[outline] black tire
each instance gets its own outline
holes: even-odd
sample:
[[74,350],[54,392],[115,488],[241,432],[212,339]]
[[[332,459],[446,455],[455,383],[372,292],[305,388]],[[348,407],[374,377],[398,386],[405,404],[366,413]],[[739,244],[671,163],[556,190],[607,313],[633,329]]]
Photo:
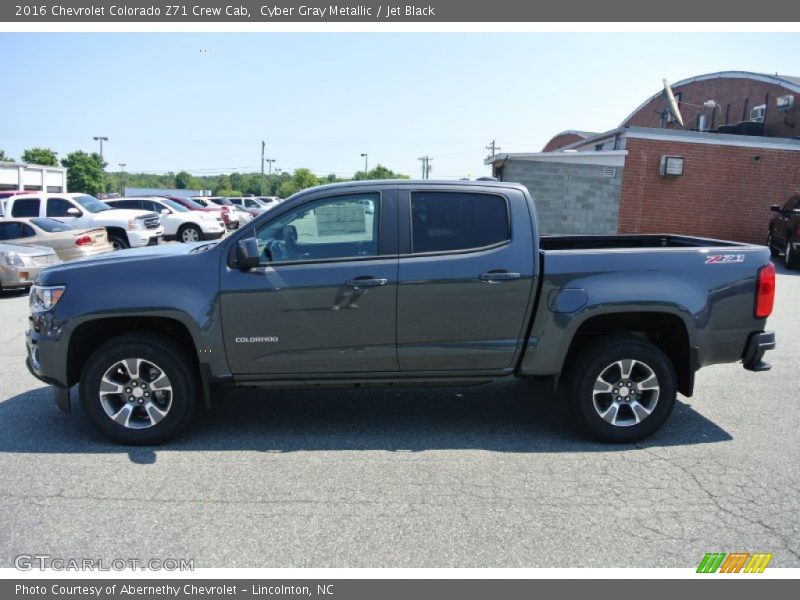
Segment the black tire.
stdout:
[[124,234],[115,234],[109,234],[108,239],[110,244],[113,246],[114,250],[126,249],[131,248],[127,238]]
[[[104,434],[117,443],[128,445],[157,445],[179,434],[193,418],[199,396],[198,376],[196,367],[185,351],[163,335],[152,333],[133,333],[120,335],[106,342],[91,355],[84,366],[80,383],[80,400],[92,423]],[[108,403],[117,403],[112,409],[126,405],[125,393],[115,394],[107,393],[101,398],[101,380],[108,371],[125,359],[140,358],[144,365],[155,365],[161,373],[157,379],[165,375],[170,386],[169,404],[160,420],[153,422],[145,406],[139,406],[141,397],[131,402],[132,421],[138,428],[124,425],[112,419],[107,411]],[[141,367],[140,380],[147,381],[146,367]],[[154,386],[152,396],[153,401],[158,393]],[[123,392],[128,392],[131,388],[124,388]]]
[[773,240],[772,232],[770,231],[768,234],[767,243],[768,249],[769,247],[771,257],[779,257],[779,251],[775,246]]
[[[180,227],[177,233],[177,239],[183,243],[189,243],[204,240],[204,235],[202,231],[198,226],[191,224],[187,224]],[[196,239],[183,239],[187,236],[192,236],[192,233]]]
[[792,249],[792,242],[787,240],[786,248],[784,256],[784,264],[786,268],[792,270],[800,268],[800,254]]
[[[676,400],[676,378],[672,363],[660,349],[649,341],[630,335],[615,335],[598,339],[588,345],[578,353],[569,368],[567,383],[573,411],[582,430],[590,437],[599,441],[611,443],[631,443],[647,438],[660,428],[670,415]],[[622,378],[607,393],[595,392],[595,385],[604,386],[606,379],[614,380],[615,370],[622,374],[621,368],[614,365],[631,359],[635,364],[627,379]],[[647,377],[648,385],[658,384],[658,390],[637,391],[636,377]],[[601,416],[600,411],[613,404],[617,404],[613,417],[620,424],[613,424]],[[636,408],[649,407],[652,411],[640,420],[633,408],[637,404]],[[625,397],[613,395],[613,391],[626,388]],[[656,381],[652,382],[649,375],[655,375]],[[615,398],[621,399],[622,403],[616,403]],[[604,375],[603,384],[598,379]],[[633,389],[627,384],[633,382]]]

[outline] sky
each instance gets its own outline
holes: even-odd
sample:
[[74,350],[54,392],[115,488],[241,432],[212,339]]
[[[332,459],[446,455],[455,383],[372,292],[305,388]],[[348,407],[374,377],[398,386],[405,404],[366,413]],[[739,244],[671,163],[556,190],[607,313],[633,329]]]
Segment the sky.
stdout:
[[351,176],[365,167],[361,153],[367,153],[370,168],[379,163],[398,172],[418,177],[423,154],[431,157],[431,178],[477,177],[488,174],[486,146],[494,139],[503,152],[537,152],[557,132],[568,129],[604,131],[614,128],[644,100],[661,89],[662,77],[672,81],[723,69],[799,75],[800,34],[462,33],[112,33],[0,33],[3,90],[0,114],[0,149],[18,160],[26,147],[46,146],[64,156],[73,150],[98,151],[94,136],[109,137],[103,148],[108,170],[144,172],[189,171],[196,175],[260,170],[261,140],[266,141],[266,157],[275,159],[273,167],[287,171],[306,166],[319,175]]

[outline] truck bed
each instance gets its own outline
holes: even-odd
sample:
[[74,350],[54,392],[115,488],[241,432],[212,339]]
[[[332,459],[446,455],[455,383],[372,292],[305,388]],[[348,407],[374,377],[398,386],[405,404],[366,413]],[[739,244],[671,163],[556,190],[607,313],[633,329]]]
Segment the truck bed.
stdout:
[[640,248],[682,248],[705,247],[735,247],[748,245],[735,242],[706,238],[666,234],[640,234],[636,235],[607,235],[603,236],[589,235],[561,235],[541,236],[540,241],[540,250],[590,250]]

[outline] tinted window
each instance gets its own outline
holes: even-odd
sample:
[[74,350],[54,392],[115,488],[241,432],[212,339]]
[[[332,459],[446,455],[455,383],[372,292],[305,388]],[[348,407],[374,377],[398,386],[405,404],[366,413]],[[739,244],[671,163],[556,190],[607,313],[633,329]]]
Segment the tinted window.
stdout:
[[47,233],[69,231],[73,229],[70,225],[53,219],[45,218],[34,218],[29,221]]
[[413,253],[419,253],[464,250],[480,248],[503,242],[509,239],[509,222],[506,202],[503,197],[486,194],[454,193],[445,192],[420,192],[412,194],[411,200]]
[[16,222],[4,222],[0,221],[0,240],[11,240],[19,238],[20,227],[20,223]]
[[112,201],[110,205],[114,208],[135,209],[142,209],[142,205],[141,201],[137,200],[120,200],[118,201]]
[[273,261],[292,261],[337,259],[376,256],[378,252],[379,194],[360,194],[334,197],[316,201],[297,208],[260,228],[256,233],[261,251]]
[[163,208],[160,204],[154,201],[146,200],[142,200],[141,205],[142,209],[158,213],[160,213]]
[[74,207],[72,203],[62,198],[49,198],[46,203],[46,217],[65,217],[78,216],[76,215],[70,215],[68,212],[69,209]]
[[12,212],[12,216],[17,217],[39,217],[39,212],[40,200],[38,199],[16,199],[13,204]]
[[36,232],[30,225],[26,224],[21,224],[20,233],[20,238],[32,237],[36,236]]

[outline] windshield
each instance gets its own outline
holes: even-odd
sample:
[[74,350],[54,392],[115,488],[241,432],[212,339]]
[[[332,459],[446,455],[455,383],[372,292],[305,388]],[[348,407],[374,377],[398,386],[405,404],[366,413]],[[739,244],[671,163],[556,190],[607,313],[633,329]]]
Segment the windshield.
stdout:
[[74,196],[75,201],[88,211],[92,213],[96,213],[112,209],[110,206],[92,196],[85,195]]
[[159,201],[177,212],[189,212],[189,209],[174,201],[170,199],[163,198]]
[[31,218],[30,222],[46,232],[60,232],[69,231],[73,229],[70,225],[54,219],[46,218]]
[[196,198],[191,201],[193,201],[202,207],[207,207],[209,206],[207,201],[203,199],[197,198]]

